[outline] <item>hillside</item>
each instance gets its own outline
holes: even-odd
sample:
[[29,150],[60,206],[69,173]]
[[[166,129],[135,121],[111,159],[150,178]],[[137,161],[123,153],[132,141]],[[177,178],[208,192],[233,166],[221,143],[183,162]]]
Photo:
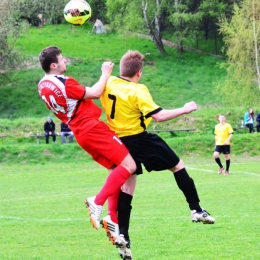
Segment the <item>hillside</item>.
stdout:
[[[204,54],[188,51],[181,55],[177,55],[175,47],[165,47],[169,55],[165,56],[160,55],[153,42],[148,39],[142,39],[131,34],[119,34],[111,31],[106,35],[96,35],[91,33],[92,25],[81,27],[72,27],[68,25],[60,25],[58,26],[48,26],[40,28],[31,27],[26,33],[22,34],[15,46],[24,57],[25,62],[21,64],[17,70],[9,73],[5,76],[0,76],[0,134],[9,137],[1,140],[1,146],[18,144],[22,145],[31,144],[35,142],[30,136],[38,131],[42,132],[42,128],[47,116],[52,116],[38,96],[37,85],[43,74],[37,60],[38,55],[43,48],[50,45],[56,45],[63,50],[63,56],[68,60],[67,74],[74,77],[83,84],[90,86],[100,77],[100,67],[103,61],[111,60],[116,64],[113,75],[119,75],[119,58],[129,49],[138,50],[146,55],[145,65],[141,82],[148,86],[156,103],[165,109],[183,106],[187,102],[193,100],[199,105],[199,109],[193,113],[168,122],[160,123],[153,122],[149,125],[149,129],[185,129],[196,128],[195,132],[189,132],[191,146],[197,146],[196,138],[201,138],[206,135],[210,141],[212,137],[214,126],[217,122],[217,117],[221,112],[227,116],[227,120],[234,127],[240,126],[244,113],[249,108],[244,106],[231,107],[223,103],[221,98],[215,91],[215,84],[225,76],[225,71],[219,67],[222,59]],[[184,138],[188,135],[184,132],[179,132],[175,135]],[[247,134],[247,130],[238,130],[237,134]],[[167,138],[171,138],[169,133],[160,134]],[[54,118],[55,123],[59,125],[59,120]],[[106,120],[103,114],[102,119]]]
[[[48,26],[40,28],[31,27],[27,33],[22,35],[17,41],[16,46],[26,61],[20,65],[17,71],[7,74],[6,77],[1,76],[0,81],[1,97],[0,114],[0,118],[15,119],[26,117],[47,117],[47,111],[38,96],[37,91],[37,84],[43,73],[37,62],[38,55],[43,48],[49,45],[58,45],[63,51],[63,56],[69,60],[70,64],[67,68],[67,74],[77,78],[82,84],[89,85],[93,84],[98,78],[100,74],[100,66],[104,60],[112,60],[116,65],[113,74],[118,75],[118,66],[120,58],[128,49],[137,49],[146,55],[146,62],[142,78],[142,82],[148,86],[156,102],[164,108],[169,108],[182,106],[186,102],[193,100],[197,102],[201,109],[207,108],[223,108],[221,97],[214,93],[215,84],[225,75],[225,71],[220,69],[218,64],[224,61],[219,58],[187,51],[182,55],[177,55],[175,47],[167,47],[168,56],[161,56],[153,42],[147,39],[141,39],[130,34],[118,34],[111,32],[106,35],[99,35],[91,34],[91,25],[80,27],[72,27],[69,25],[61,25],[57,26]],[[225,108],[223,112],[229,112]]]

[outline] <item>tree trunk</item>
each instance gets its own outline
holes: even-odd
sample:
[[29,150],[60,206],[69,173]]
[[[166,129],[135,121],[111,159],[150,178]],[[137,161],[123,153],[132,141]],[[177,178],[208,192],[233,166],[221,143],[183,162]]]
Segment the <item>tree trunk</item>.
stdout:
[[[259,30],[259,26],[257,29],[256,26],[257,20],[259,23],[259,14],[258,5],[253,2],[255,1],[252,1],[253,17],[253,28],[254,42],[255,60],[257,76],[257,82],[259,90],[260,90],[260,76],[259,59],[259,49],[258,42],[259,36],[258,34]],[[260,27],[260,24],[259,25]]]
[[217,29],[215,29],[214,37],[215,47],[215,53],[217,56],[218,52],[217,39]]
[[204,40],[207,41],[208,40],[209,26],[209,18],[208,17],[204,19]]
[[[167,52],[165,51],[161,36],[160,31],[159,18],[156,13],[152,23],[149,23],[147,15],[147,2],[146,2],[143,0],[142,1],[142,6],[143,16],[145,20],[147,28],[148,28],[151,38],[156,45],[161,54],[166,54]],[[159,1],[157,1],[156,3],[158,9]],[[153,25],[154,22],[154,27]]]
[[157,33],[152,32],[152,30],[149,31],[151,37],[153,41],[156,45],[161,54],[167,54],[167,52],[165,51],[163,43],[161,37],[157,37],[159,36],[155,34]]

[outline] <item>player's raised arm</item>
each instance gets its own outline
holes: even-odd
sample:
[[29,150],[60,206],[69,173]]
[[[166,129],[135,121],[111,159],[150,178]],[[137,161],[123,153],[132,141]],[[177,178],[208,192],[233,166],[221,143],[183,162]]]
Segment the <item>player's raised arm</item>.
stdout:
[[101,68],[102,74],[99,80],[91,87],[86,87],[86,92],[84,98],[85,99],[99,99],[102,94],[105,88],[106,84],[107,81],[112,72],[114,65],[114,63],[110,62],[104,62]]

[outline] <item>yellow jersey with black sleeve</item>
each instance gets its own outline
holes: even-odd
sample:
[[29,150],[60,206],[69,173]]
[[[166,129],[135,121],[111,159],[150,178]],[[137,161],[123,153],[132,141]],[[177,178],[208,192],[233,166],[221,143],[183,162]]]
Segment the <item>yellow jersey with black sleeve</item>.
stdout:
[[141,84],[137,84],[122,78],[114,76],[110,76],[107,82],[106,87],[100,99],[107,118],[107,122],[110,129],[116,133],[118,137],[122,137],[126,136],[135,135],[144,132],[151,121],[152,120],[151,115],[158,112],[158,111],[162,110],[159,106],[155,104],[150,93],[148,89],[145,85]]
[[[224,124],[219,124],[215,126],[215,132],[214,132],[216,136],[216,145],[224,145],[224,143],[228,138],[230,134],[233,134],[233,129],[230,124],[226,123]],[[230,142],[227,144],[230,145]]]

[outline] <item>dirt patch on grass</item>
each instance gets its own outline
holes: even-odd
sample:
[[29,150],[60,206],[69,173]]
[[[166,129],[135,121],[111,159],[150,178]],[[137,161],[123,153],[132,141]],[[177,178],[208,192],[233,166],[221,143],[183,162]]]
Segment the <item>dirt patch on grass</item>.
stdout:
[[46,155],[51,156],[52,155],[51,151],[46,149],[46,151],[45,149],[42,153],[42,155]]

